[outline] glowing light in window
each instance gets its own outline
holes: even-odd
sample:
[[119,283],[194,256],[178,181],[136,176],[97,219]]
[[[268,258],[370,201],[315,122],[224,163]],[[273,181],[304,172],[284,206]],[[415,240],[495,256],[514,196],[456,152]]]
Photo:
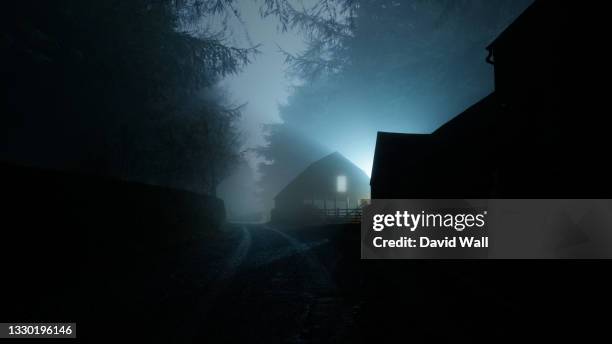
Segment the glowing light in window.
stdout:
[[347,180],[346,176],[341,175],[337,177],[337,192],[346,192],[347,190]]

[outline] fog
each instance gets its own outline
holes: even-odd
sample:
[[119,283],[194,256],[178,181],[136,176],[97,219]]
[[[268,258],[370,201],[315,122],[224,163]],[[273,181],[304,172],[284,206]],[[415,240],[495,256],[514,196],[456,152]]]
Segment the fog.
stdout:
[[[284,32],[277,30],[278,22],[260,16],[258,6],[248,2],[242,3],[243,23],[234,22],[235,32],[245,40],[245,29],[253,44],[261,43],[261,54],[239,74],[225,80],[224,84],[236,100],[246,103],[240,127],[246,136],[244,148],[252,173],[242,170],[220,184],[219,196],[225,199],[229,213],[238,217],[261,212],[263,219],[273,205],[272,199],[288,182],[311,163],[330,152],[338,151],[370,175],[377,132],[429,133],[493,90],[492,66],[485,62],[487,45],[520,13],[530,4],[531,0],[509,1],[365,1],[353,12],[348,35],[338,39],[319,32],[319,37],[312,37],[313,31],[295,29]],[[332,70],[318,71],[307,63],[315,57],[337,64]],[[292,54],[287,62],[279,49]],[[245,186],[250,198],[245,202]]]
[[487,46],[532,0],[394,0],[170,1],[139,0],[121,5],[106,2],[14,3],[4,43],[3,84],[10,101],[3,104],[0,159],[21,164],[99,175],[222,197],[230,219],[253,221],[267,219],[276,194],[311,163],[336,150],[370,175],[377,132],[429,133],[493,90],[492,67],[485,62]]

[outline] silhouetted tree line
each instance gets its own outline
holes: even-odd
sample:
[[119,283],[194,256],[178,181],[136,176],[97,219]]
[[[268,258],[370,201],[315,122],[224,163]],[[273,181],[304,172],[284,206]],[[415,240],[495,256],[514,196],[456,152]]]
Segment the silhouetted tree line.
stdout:
[[[2,103],[1,147],[0,151],[2,159],[49,167],[74,170],[211,193],[239,158],[239,135],[235,127],[236,120],[240,115],[240,107],[230,104],[217,84],[222,77],[239,71],[256,52],[256,47],[237,48],[226,45],[224,20],[233,12],[220,1],[139,0],[121,1],[83,1],[79,0],[39,1],[11,1],[3,6],[0,42],[2,61],[0,65],[5,99]],[[210,25],[212,16],[220,18],[216,27]]]
[[[235,126],[241,107],[232,105],[217,82],[226,75],[239,72],[257,51],[257,47],[238,48],[227,45],[227,18],[241,19],[237,0],[32,1],[26,0],[5,3],[2,13],[0,44],[3,61],[0,65],[4,95],[0,143],[0,158],[32,164],[113,176],[211,193],[239,158],[240,137]],[[291,73],[303,80],[303,84],[295,88],[288,104],[281,109],[284,124],[270,129],[270,146],[259,150],[269,164],[263,178],[275,178],[270,168],[296,168],[281,163],[281,146],[296,135],[307,137],[316,130],[317,138],[339,134],[335,122],[354,124],[343,127],[342,132],[361,134],[360,128],[369,127],[373,119],[404,119],[413,123],[425,123],[424,119],[405,112],[418,98],[417,105],[444,104],[426,113],[441,113],[453,104],[458,108],[475,100],[483,90],[482,72],[464,68],[460,61],[471,59],[480,61],[482,36],[493,36],[508,12],[522,5],[512,1],[460,0],[317,0],[304,7],[290,0],[261,0],[261,15],[276,17],[279,30],[300,30],[306,39],[307,49],[299,55],[285,54]],[[292,159],[307,163],[307,159],[288,152]],[[309,142],[312,149],[316,142],[296,138],[297,145]],[[445,91],[463,89],[462,96]],[[442,95],[442,100],[431,100],[431,94]],[[473,46],[466,49],[466,36]],[[319,146],[313,152],[327,150]]]

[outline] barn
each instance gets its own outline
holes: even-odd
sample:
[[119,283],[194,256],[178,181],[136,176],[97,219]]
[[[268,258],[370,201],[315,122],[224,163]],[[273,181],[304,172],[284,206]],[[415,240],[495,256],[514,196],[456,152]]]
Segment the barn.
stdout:
[[334,152],[311,164],[278,193],[274,200],[275,205],[270,218],[274,222],[288,222],[309,223],[327,221],[331,218],[338,220],[344,217],[348,218],[358,213],[361,205],[368,201],[370,197],[369,177],[366,173],[341,154]]

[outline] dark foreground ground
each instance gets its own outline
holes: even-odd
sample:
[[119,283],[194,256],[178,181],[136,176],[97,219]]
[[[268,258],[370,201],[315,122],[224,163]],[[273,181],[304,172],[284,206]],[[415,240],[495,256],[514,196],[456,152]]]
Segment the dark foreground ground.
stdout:
[[572,339],[580,343],[609,341],[609,322],[612,302],[612,264],[608,261],[472,261],[360,260],[360,229],[353,225],[285,227],[272,225],[222,224],[218,200],[179,191],[100,178],[86,177],[14,166],[0,167],[0,185],[5,202],[1,214],[0,260],[2,264],[0,322],[77,322],[78,341],[101,343],[344,343],[395,342],[418,343],[441,342],[553,342]]
[[[77,321],[79,339],[84,342],[208,343],[231,342],[249,343],[428,342],[494,342],[543,340],[547,342],[564,337],[585,338],[607,330],[610,308],[610,263],[594,261],[364,261],[359,258],[359,229],[351,226],[330,226],[295,228],[281,228],[270,225],[249,225],[229,224],[221,231],[207,234],[187,243],[177,252],[135,252],[131,260],[113,261],[113,251],[107,253],[109,261],[90,264],[77,283],[48,297],[46,289],[57,282],[65,286],[65,281],[48,280],[31,287],[41,292],[37,300],[4,299],[12,308],[3,308],[3,321]],[[37,307],[36,318],[31,318],[28,307]]]
[[120,337],[149,342],[183,343],[238,342],[244,343],[407,342],[492,342],[546,340],[571,337],[584,338],[604,330],[609,309],[610,299],[609,265],[602,262],[564,262],[374,261],[359,260],[359,236],[357,226],[330,226],[295,228],[281,228],[268,225],[227,225],[223,232],[188,245],[176,261],[165,261],[147,272],[132,271],[120,279],[109,280],[109,286],[87,301],[94,319],[105,323],[87,326],[87,339],[105,342]]

